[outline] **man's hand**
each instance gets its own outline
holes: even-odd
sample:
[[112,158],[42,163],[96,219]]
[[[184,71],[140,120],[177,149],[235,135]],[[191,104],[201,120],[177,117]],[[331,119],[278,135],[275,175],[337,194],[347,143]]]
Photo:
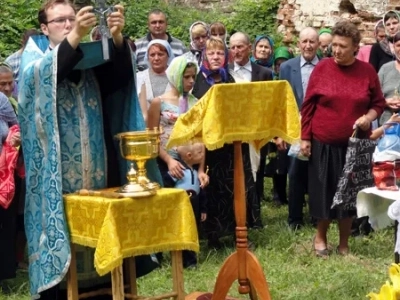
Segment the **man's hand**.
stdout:
[[124,27],[125,23],[124,12],[124,7],[121,5],[115,5],[114,7],[116,11],[115,11],[108,15],[107,20],[107,24],[110,30],[110,32],[113,38],[114,45],[119,48],[123,46],[123,40],[122,31]]
[[199,172],[198,174],[198,178],[200,182],[200,186],[201,188],[205,188],[209,183],[209,176],[204,172]]
[[287,149],[287,145],[285,141],[282,139],[278,137],[279,138],[274,139],[275,145],[276,143],[277,148],[279,151],[283,151]]
[[303,156],[308,157],[311,155],[311,141],[305,140],[303,140],[301,141],[300,150]]
[[93,6],[87,6],[79,10],[76,16],[75,26],[68,35],[67,39],[72,48],[76,49],[84,36],[86,36],[90,31],[92,27],[96,25],[97,21],[96,15],[92,12],[93,10]]
[[361,130],[366,131],[370,129],[371,125],[371,120],[369,120],[364,114],[363,116],[357,119],[355,123],[355,125],[361,129]]

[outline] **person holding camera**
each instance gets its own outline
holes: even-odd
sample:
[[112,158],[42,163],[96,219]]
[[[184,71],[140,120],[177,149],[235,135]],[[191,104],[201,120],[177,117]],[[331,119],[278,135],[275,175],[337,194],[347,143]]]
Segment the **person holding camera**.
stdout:
[[[40,9],[38,15],[41,30],[44,35],[30,39],[22,55],[19,106],[19,120],[21,128],[22,144],[26,169],[26,189],[25,224],[30,262],[29,268],[30,292],[34,298],[47,299],[65,299],[65,293],[60,292],[59,284],[68,272],[71,258],[70,241],[63,203],[63,194],[74,192],[81,189],[97,189],[120,186],[124,177],[125,162],[120,157],[113,141],[112,136],[119,132],[144,129],[144,121],[140,111],[135,85],[131,52],[128,43],[121,33],[125,23],[123,6],[115,5],[113,10],[106,17],[112,40],[109,44],[110,60],[104,60],[100,41],[86,44],[80,42],[98,22],[94,6],[86,6],[77,11],[69,0],[47,0]],[[81,276],[86,279],[79,282],[79,288],[94,288],[108,280],[107,276],[99,278],[92,266],[93,249],[76,247],[78,266],[78,280]],[[159,266],[151,260],[150,256],[146,256],[149,271]],[[136,115],[128,108],[136,107]]]

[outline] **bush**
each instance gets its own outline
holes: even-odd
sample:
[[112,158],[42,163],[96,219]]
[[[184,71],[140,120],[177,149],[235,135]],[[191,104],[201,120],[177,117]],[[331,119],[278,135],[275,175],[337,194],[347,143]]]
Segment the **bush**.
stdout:
[[23,32],[28,29],[34,28],[38,28],[37,15],[41,2],[40,0],[2,0],[0,20],[0,58],[3,60],[10,54],[20,48],[21,38]]

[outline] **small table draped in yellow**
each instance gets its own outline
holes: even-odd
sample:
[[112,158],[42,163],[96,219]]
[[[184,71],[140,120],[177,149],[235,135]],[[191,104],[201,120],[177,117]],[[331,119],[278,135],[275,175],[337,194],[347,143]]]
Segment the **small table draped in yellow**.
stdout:
[[70,194],[64,196],[65,209],[72,243],[96,248],[94,262],[96,270],[101,277],[122,264],[123,258],[157,252],[186,250],[199,251],[199,245],[195,219],[188,195],[185,191],[178,189],[163,189],[159,190],[156,195],[146,198],[126,198],[114,199],[98,196],[85,196]]
[[225,144],[229,144],[235,141],[252,144],[258,150],[274,137],[279,137],[291,144],[300,139],[300,131],[299,110],[290,84],[286,80],[270,81],[214,85],[188,112],[179,116],[168,141],[167,148],[182,145],[194,140],[198,140],[204,143],[208,150],[214,150],[220,148]]

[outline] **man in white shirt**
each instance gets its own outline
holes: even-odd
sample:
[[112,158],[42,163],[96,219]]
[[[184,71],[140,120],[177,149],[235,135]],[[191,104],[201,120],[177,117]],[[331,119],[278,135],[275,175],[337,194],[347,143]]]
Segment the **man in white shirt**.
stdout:
[[[273,80],[273,71],[250,61],[250,56],[252,49],[249,36],[246,34],[241,32],[237,32],[230,37],[230,49],[234,62],[229,65],[229,70],[236,82],[251,82]],[[260,205],[260,201],[263,194],[263,175],[257,177],[257,173],[264,173],[264,167],[260,168],[260,156],[265,157],[266,155],[264,147],[260,150],[261,154],[256,152],[251,146],[249,149],[254,179],[256,182],[256,186],[258,203],[250,208],[259,214]]]

